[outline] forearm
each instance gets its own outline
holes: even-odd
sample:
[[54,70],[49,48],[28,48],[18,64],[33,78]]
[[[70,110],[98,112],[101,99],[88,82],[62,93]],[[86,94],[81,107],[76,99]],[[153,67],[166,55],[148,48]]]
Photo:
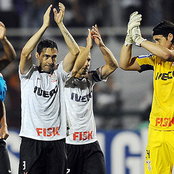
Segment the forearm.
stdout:
[[119,63],[120,67],[121,68],[125,70],[130,66],[132,51],[132,45],[129,45],[125,46],[125,44],[124,44],[121,50]]
[[81,68],[82,68],[86,61],[89,55],[91,49],[90,46],[88,46],[82,51],[81,51],[79,55],[78,55],[73,68],[72,71],[72,76],[75,76]]
[[25,54],[27,56],[33,51],[40,39],[46,30],[47,28],[47,26],[42,25],[42,27],[31,37],[25,45],[22,51],[22,54]]
[[172,51],[167,48],[162,46],[149,41],[145,41],[141,43],[141,47],[145,48],[147,50],[157,56],[163,60],[173,62],[174,60],[174,54],[172,52],[174,51]]
[[80,50],[78,45],[72,36],[64,25],[62,21],[61,23],[58,24],[58,26],[64,38],[66,44],[68,48],[71,53],[71,54],[75,56],[79,54]]
[[12,62],[16,57],[16,53],[12,45],[8,40],[7,37],[5,37],[0,41],[2,42],[5,54],[5,59],[9,61],[10,62]]
[[111,69],[116,70],[114,69],[118,68],[118,64],[116,59],[115,58],[115,57],[111,51],[110,52],[110,48],[109,50],[105,45],[103,45],[99,47],[103,55],[104,59],[106,63],[106,65],[108,65]]
[[1,101],[0,104],[0,109],[2,112],[0,114],[0,120],[1,126],[7,126],[6,117],[6,111],[5,107],[4,102]]

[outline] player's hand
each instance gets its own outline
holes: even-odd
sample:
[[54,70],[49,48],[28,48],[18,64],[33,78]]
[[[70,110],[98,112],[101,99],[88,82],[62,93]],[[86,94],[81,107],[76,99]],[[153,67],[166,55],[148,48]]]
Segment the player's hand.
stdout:
[[144,40],[145,41],[147,40],[143,38],[141,34],[141,32],[139,26],[138,27],[134,27],[132,30],[132,38],[134,42],[135,42],[137,46],[141,46],[141,44]]
[[142,21],[142,16],[140,13],[139,15],[137,11],[135,12],[133,12],[130,16],[127,28],[127,33],[125,41],[125,45],[132,44],[133,44],[132,33],[132,29],[135,27],[139,26],[140,24],[141,19]]
[[7,126],[2,126],[0,130],[0,138],[6,140],[8,138],[9,134],[8,133]]
[[54,15],[54,19],[57,24],[59,24],[63,21],[65,10],[65,6],[61,3],[59,3],[59,14],[55,8],[53,9]]
[[1,22],[0,23],[0,38],[1,40],[5,37],[6,31],[5,25]]
[[50,22],[50,13],[52,6],[51,4],[46,11],[43,18],[43,25],[47,27],[49,26]]
[[89,46],[90,50],[92,48],[93,44],[91,35],[91,31],[92,30],[88,29],[88,36],[86,40],[87,40],[87,46]]
[[95,42],[99,47],[104,46],[104,44],[101,37],[100,33],[99,33],[97,25],[93,26],[92,27],[91,36],[94,40]]

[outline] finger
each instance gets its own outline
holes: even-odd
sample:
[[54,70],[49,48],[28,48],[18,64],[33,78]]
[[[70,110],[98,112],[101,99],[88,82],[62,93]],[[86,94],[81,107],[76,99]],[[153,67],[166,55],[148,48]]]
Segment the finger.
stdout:
[[134,17],[135,16],[138,14],[138,11],[133,12],[130,16],[130,18]]
[[6,27],[5,26],[2,22],[1,23],[0,21],[0,26]]
[[52,7],[52,3],[48,8],[46,12],[50,13]]
[[88,29],[88,35],[91,35],[91,31],[92,30]]
[[136,16],[135,16],[129,20],[131,21],[130,22],[134,21],[138,20],[136,21],[141,21],[142,19],[142,15],[140,14]]
[[57,12],[56,8],[53,9],[53,10],[53,11],[56,16]]
[[96,39],[96,38],[100,40],[101,40],[101,37],[97,35],[93,35],[94,39]]
[[95,27],[98,31],[98,28],[97,24],[95,24]]
[[98,32],[97,28],[93,26],[92,29],[94,32]]
[[135,22],[132,24],[131,25],[132,30],[134,27],[139,27],[140,26],[140,22]]
[[65,6],[61,3],[59,1],[59,9],[63,10],[64,12],[65,10]]

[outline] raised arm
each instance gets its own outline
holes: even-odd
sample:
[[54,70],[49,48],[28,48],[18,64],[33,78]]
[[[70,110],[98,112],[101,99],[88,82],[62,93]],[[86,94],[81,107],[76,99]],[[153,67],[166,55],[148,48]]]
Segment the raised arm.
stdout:
[[4,54],[0,59],[0,71],[1,71],[8,65],[16,58],[16,53],[12,45],[8,40],[6,36],[6,30],[5,26],[1,21],[0,24],[0,39],[3,45],[4,50]]
[[53,5],[50,5],[44,15],[43,20],[43,24],[39,30],[33,35],[25,45],[22,50],[20,61],[20,68],[21,74],[26,74],[32,65],[31,53],[34,49],[39,41],[41,37],[44,33],[48,27],[50,22],[50,13],[52,6]]
[[9,135],[8,132],[7,124],[6,119],[6,113],[5,106],[4,101],[3,103],[0,99],[0,112],[1,110],[0,117],[0,121],[1,125],[0,132],[0,139],[3,138],[3,139],[7,139]]
[[80,51],[79,55],[78,55],[73,68],[72,71],[72,76],[75,76],[77,73],[83,66],[88,58],[89,54],[90,54],[90,50],[91,50],[93,43],[92,44],[91,32],[89,28],[88,31],[88,36],[86,40],[87,40],[87,44],[85,48],[80,50]]
[[[137,28],[133,29],[133,34],[135,35],[134,39],[135,43],[138,43],[138,40],[143,40],[140,45],[147,50],[160,58],[165,61],[167,61],[174,62],[174,52],[173,48],[171,49],[168,48],[164,46],[158,44],[159,41],[157,40],[161,38],[159,38],[154,41],[157,43],[154,43],[150,41],[148,41],[141,36],[141,32],[139,27],[135,27]],[[167,40],[170,42],[174,39],[174,35],[170,33],[168,36]],[[157,36],[160,37],[162,36]],[[173,44],[172,46],[174,46]]]
[[65,11],[65,6],[61,3],[59,3],[59,14],[55,8],[53,9],[54,15],[54,19],[58,26],[64,38],[66,44],[69,50],[69,52],[65,57],[63,63],[63,67],[66,72],[70,72],[71,71],[73,67],[78,54],[79,54],[80,50],[79,47],[72,36],[69,32],[65,26],[63,22],[63,19]]
[[118,64],[116,59],[115,58],[113,54],[104,44],[101,37],[100,33],[99,33],[97,25],[96,25],[92,27],[92,33],[91,31],[92,37],[97,45],[98,45],[102,53],[106,64],[102,67],[102,78],[104,79],[106,78],[113,72],[118,68]]
[[165,45],[164,46],[162,42],[163,36],[161,35],[156,35],[156,37],[154,37],[154,39],[156,43],[150,42],[152,41],[147,41],[147,39],[144,39],[141,34],[140,25],[137,25],[139,26],[133,28],[132,31],[132,38],[134,42],[135,42],[137,46],[140,46],[144,48],[155,55],[162,59],[162,60],[167,61],[173,62],[174,60],[174,52],[173,48],[174,46],[172,43],[172,48],[170,47],[171,43],[174,38],[174,35],[171,33],[169,33],[166,39],[168,43]]
[[125,40],[125,42],[122,47],[120,55],[119,65],[121,69],[126,70],[130,70],[139,71],[140,69],[140,67],[136,61],[136,57],[132,57],[132,46],[133,42],[132,33],[132,29],[140,25],[140,22],[142,18],[140,17],[142,16],[137,13],[139,12],[135,12],[131,14],[129,20],[127,28],[127,34]]

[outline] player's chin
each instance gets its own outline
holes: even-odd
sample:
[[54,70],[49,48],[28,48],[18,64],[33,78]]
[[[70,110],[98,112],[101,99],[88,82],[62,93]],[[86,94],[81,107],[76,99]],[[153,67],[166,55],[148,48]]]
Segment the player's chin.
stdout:
[[53,71],[53,67],[48,67],[43,70],[48,73],[49,73]]

